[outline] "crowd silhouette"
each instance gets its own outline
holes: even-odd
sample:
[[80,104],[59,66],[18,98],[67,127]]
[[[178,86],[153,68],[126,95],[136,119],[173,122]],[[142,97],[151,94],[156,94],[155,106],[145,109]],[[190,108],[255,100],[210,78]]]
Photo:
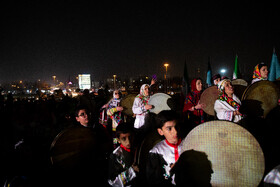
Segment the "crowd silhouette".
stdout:
[[[72,97],[68,95],[64,95],[60,89],[53,94],[43,98],[14,98],[12,94],[7,94],[5,97],[1,94],[0,101],[0,115],[2,120],[0,133],[1,156],[1,167],[3,174],[0,179],[1,185],[7,184],[10,181],[15,180],[22,184],[26,183],[30,186],[49,186],[50,176],[56,179],[51,172],[52,165],[50,161],[50,146],[57,135],[64,129],[78,124],[75,118],[75,110],[77,106],[82,105],[87,107],[92,115],[92,119],[94,123],[99,123],[100,110],[112,97],[108,90],[99,89],[97,94],[91,93],[87,90],[83,90],[78,97]],[[279,125],[275,125],[279,118],[279,105],[271,111],[265,119],[261,117],[258,113],[251,113],[247,108],[241,108],[247,113],[247,117],[239,123],[256,137],[264,152],[266,164],[265,174],[279,164],[279,154],[280,150],[278,144]],[[187,124],[194,124],[182,114],[183,108],[182,99],[181,95],[174,95],[172,98],[172,104],[181,117],[181,130],[182,137],[186,136],[195,126],[189,127],[183,126]],[[150,113],[146,119],[146,134],[141,138],[141,142],[138,142],[139,146],[147,143],[146,135],[155,141],[159,139],[159,137],[154,136],[152,130],[154,114]],[[211,164],[207,162],[207,155],[193,151],[184,154],[191,162],[195,156],[205,160],[202,164],[207,165],[207,170],[208,174],[213,171],[209,168]],[[180,177],[178,184],[183,185],[185,181],[181,181],[188,172],[195,174],[195,172],[184,170],[183,172],[179,166],[172,171],[179,172]],[[142,148],[142,153],[146,151],[146,147],[150,147],[152,143],[148,143],[147,146]],[[247,101],[247,106],[251,104],[260,105],[259,103]],[[214,118],[207,116],[204,121],[212,120]],[[140,170],[146,166],[140,163]],[[194,170],[198,166],[191,165]],[[144,180],[139,180],[142,186]],[[143,156],[139,160],[146,160]],[[207,177],[205,182],[209,183]],[[140,179],[145,177],[140,175]]]

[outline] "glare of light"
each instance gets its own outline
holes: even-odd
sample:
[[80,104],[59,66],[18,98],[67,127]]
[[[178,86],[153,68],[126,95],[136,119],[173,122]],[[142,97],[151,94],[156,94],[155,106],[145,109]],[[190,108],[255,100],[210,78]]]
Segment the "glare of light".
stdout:
[[220,72],[222,73],[226,73],[226,69],[221,69]]
[[72,97],[77,97],[78,95],[78,93],[74,92],[72,93]]
[[163,65],[167,68],[169,65],[170,64],[166,63]]

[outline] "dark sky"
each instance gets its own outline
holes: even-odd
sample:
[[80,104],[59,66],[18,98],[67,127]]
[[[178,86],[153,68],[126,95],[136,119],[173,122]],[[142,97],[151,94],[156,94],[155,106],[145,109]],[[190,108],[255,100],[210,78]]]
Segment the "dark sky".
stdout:
[[[269,65],[274,46],[277,54],[280,50],[280,26],[278,5],[267,2],[250,2],[244,3],[217,1],[206,2],[156,1],[145,3],[138,1],[104,1],[96,3],[84,3],[80,1],[10,1],[0,6],[0,14],[1,26],[0,35],[1,39],[0,52],[0,81],[25,80],[31,81],[39,79],[49,81],[52,75],[56,75],[59,80],[63,81],[80,73],[91,73],[94,80],[98,80],[110,77],[115,73],[118,77],[156,74],[162,78],[165,71],[163,65],[165,61],[171,65],[168,69],[170,76],[182,76],[185,59],[186,61],[190,77],[199,76],[206,80],[208,57],[211,57],[211,65],[213,74],[218,72],[223,67],[228,69],[227,76],[232,76],[235,55],[238,54],[241,73],[247,76],[251,76],[254,66],[263,61]],[[200,75],[194,73],[197,68],[201,69]]]

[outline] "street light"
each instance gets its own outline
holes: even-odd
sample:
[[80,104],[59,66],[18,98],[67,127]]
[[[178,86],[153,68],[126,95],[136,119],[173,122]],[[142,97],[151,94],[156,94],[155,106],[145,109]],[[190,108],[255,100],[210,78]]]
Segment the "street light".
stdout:
[[164,66],[166,69],[165,79],[166,81],[166,94],[168,90],[167,89],[168,85],[167,76],[167,72],[169,64],[167,63],[165,63]]
[[54,83],[54,87],[56,84],[56,76],[54,76],[56,75],[52,76]]
[[167,63],[164,64],[164,65],[166,69],[165,79],[167,79],[167,72],[169,64]]
[[114,81],[114,89],[116,89],[116,75],[113,75]]

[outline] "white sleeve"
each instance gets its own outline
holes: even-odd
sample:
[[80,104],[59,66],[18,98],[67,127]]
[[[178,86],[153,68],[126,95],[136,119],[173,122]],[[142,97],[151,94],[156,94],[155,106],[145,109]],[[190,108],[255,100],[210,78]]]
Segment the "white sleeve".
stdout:
[[124,171],[117,176],[114,180],[108,180],[108,182],[111,186],[118,187],[122,187],[127,186],[125,185],[136,177],[136,174],[132,167],[132,165],[130,168],[125,171]]
[[145,112],[146,111],[144,105],[141,100],[140,98],[135,98],[132,108],[133,113],[136,114],[141,114]]
[[214,105],[214,109],[216,113],[218,119],[221,120],[225,120],[232,121],[233,119],[233,112],[235,112],[226,107],[226,105],[224,105],[222,101],[218,100],[216,100]]

